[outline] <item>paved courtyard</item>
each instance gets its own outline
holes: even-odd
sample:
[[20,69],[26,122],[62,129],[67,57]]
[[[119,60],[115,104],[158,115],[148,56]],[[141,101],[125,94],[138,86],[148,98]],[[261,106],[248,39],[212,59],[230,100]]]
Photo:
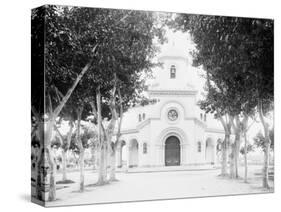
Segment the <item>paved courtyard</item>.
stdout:
[[[76,182],[72,184],[58,185],[57,196],[57,200],[53,202],[47,202],[45,206],[67,205],[71,205],[97,203],[103,203],[129,201],[135,201],[157,199],[165,199],[189,197],[214,196],[219,195],[258,193],[264,193],[269,192],[261,189],[261,168],[254,166],[250,168],[249,179],[249,183],[245,184],[242,179],[236,180],[224,179],[218,176],[221,170],[197,170],[160,172],[130,173],[117,173],[117,178],[120,180],[104,186],[92,186],[97,180],[97,174],[92,171],[86,171],[85,176],[86,191],[82,193],[78,192],[79,172],[73,172],[68,174],[68,178]],[[57,181],[61,179],[61,175],[58,175]],[[241,170],[241,176],[243,176],[242,168]],[[271,186],[273,186],[272,181],[271,182]]]

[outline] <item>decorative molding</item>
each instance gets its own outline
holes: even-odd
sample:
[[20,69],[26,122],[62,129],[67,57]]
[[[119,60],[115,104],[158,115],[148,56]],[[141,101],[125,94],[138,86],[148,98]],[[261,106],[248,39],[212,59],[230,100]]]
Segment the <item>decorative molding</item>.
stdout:
[[[121,130],[121,134],[125,135],[126,134],[138,133],[140,131],[137,129],[124,129],[126,130]],[[116,133],[113,134],[116,135]]]
[[[137,125],[135,129],[126,129],[122,130],[121,128],[121,134],[126,134],[139,133],[139,129],[140,130],[144,127],[150,123],[151,118],[147,118],[146,120]],[[114,135],[116,135],[116,132],[114,132]]]
[[[156,145],[160,146],[160,151],[161,157],[160,162],[161,164],[165,164],[165,153],[164,146],[165,148],[165,143],[168,137],[172,136],[176,136],[179,140],[180,144],[180,163],[186,162],[184,160],[184,150],[189,143],[188,137],[184,131],[180,128],[174,127],[170,127],[161,131],[161,132],[158,136],[156,141]],[[159,152],[159,147],[158,150]]]
[[166,58],[169,59],[179,60],[183,60],[187,63],[188,62],[188,58],[184,56],[178,55],[180,56],[174,56],[164,55],[162,56],[161,56],[157,59],[160,61]]
[[150,118],[146,118],[145,121],[143,121],[136,126],[137,130],[140,130],[141,129],[150,123]]
[[193,119],[195,123],[195,124],[199,125],[204,128],[206,129],[207,128],[207,124],[204,122],[195,117],[194,119],[193,117]]
[[206,132],[215,133],[220,133],[224,134],[224,130],[212,128],[208,128],[207,127]]
[[156,140],[156,144],[164,146],[164,144],[166,140],[168,137],[173,135],[178,137],[181,145],[185,144],[189,144],[188,140],[188,136],[186,134],[181,128],[175,127],[169,127],[161,131]]
[[[137,125],[135,129],[127,129],[121,130],[121,134],[127,134],[138,133],[142,128],[151,123],[151,120],[161,120],[161,118],[147,118],[145,121]],[[193,117],[185,117],[184,120],[190,120],[196,122],[194,123],[202,126],[200,127],[207,128],[207,124],[206,124],[198,119],[199,118]],[[213,130],[212,131],[208,131],[208,129],[206,130],[207,132],[211,132],[224,133],[224,131],[221,131],[217,129],[210,129],[209,127],[209,130]],[[116,135],[116,132],[113,134]],[[215,131],[216,130],[218,131]]]
[[148,91],[149,95],[154,96],[194,96],[199,92],[195,90],[150,90]]
[[[178,108],[173,106],[172,107],[168,107],[165,112],[165,116],[164,118],[169,124],[174,125],[178,124],[178,123],[182,118],[184,114],[182,115]],[[169,111],[172,111],[170,110],[175,110],[177,114],[177,118],[174,120],[170,120],[168,116]],[[183,107],[183,111],[185,114],[185,111]],[[161,110],[162,112],[162,108],[163,108],[162,106]]]
[[[160,109],[158,113],[158,117],[161,117],[158,119],[161,119],[162,112],[164,107],[170,104],[176,104],[180,106],[183,112],[183,118],[187,117],[186,116],[186,109],[185,107],[180,101],[176,100],[168,100],[170,101],[165,101],[161,103],[159,107],[160,107]],[[175,108],[174,106],[173,108]]]
[[152,120],[161,120],[161,118],[153,117],[148,119]]

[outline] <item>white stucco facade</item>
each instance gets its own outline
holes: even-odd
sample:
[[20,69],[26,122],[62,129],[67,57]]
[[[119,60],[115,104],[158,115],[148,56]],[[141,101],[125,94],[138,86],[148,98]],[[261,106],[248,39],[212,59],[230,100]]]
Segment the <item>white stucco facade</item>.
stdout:
[[213,164],[217,163],[216,148],[218,139],[223,139],[224,133],[219,122],[213,119],[211,115],[207,115],[198,107],[197,103],[200,92],[197,82],[199,77],[196,68],[192,67],[191,63],[182,50],[174,45],[168,44],[158,59],[163,65],[157,68],[153,72],[155,77],[149,85],[148,94],[151,99],[158,100],[154,104],[143,106],[139,106],[129,109],[124,115],[121,133],[123,134],[121,138],[123,145],[118,147],[117,154],[117,166],[138,167],[177,166],[209,164]]

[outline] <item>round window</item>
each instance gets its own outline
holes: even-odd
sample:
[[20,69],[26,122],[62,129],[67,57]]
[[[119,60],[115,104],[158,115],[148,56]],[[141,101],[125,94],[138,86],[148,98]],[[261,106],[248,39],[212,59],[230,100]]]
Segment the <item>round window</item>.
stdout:
[[178,114],[176,110],[175,109],[171,109],[170,111],[169,109],[168,115],[168,119],[172,121],[173,121],[177,120],[178,116]]

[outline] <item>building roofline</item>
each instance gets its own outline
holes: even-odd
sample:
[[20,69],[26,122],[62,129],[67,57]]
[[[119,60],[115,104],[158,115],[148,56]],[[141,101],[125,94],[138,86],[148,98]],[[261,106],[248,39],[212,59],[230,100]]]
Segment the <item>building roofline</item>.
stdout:
[[206,128],[206,132],[213,133],[224,133],[224,130],[220,129],[210,128]]
[[148,94],[151,95],[169,96],[171,95],[176,96],[194,96],[199,92],[196,90],[148,90]]
[[[139,131],[140,130],[151,122],[151,120],[160,120],[160,118],[149,118],[144,121],[140,123],[135,127],[137,128],[127,129],[121,130],[121,134],[125,134],[138,133]],[[192,120],[197,124],[206,129],[204,130],[209,133],[224,133],[224,130],[220,129],[210,128],[208,128],[206,123],[202,122],[202,121],[195,117],[187,117],[189,118],[184,118],[184,120]],[[116,135],[116,132],[113,134]]]

